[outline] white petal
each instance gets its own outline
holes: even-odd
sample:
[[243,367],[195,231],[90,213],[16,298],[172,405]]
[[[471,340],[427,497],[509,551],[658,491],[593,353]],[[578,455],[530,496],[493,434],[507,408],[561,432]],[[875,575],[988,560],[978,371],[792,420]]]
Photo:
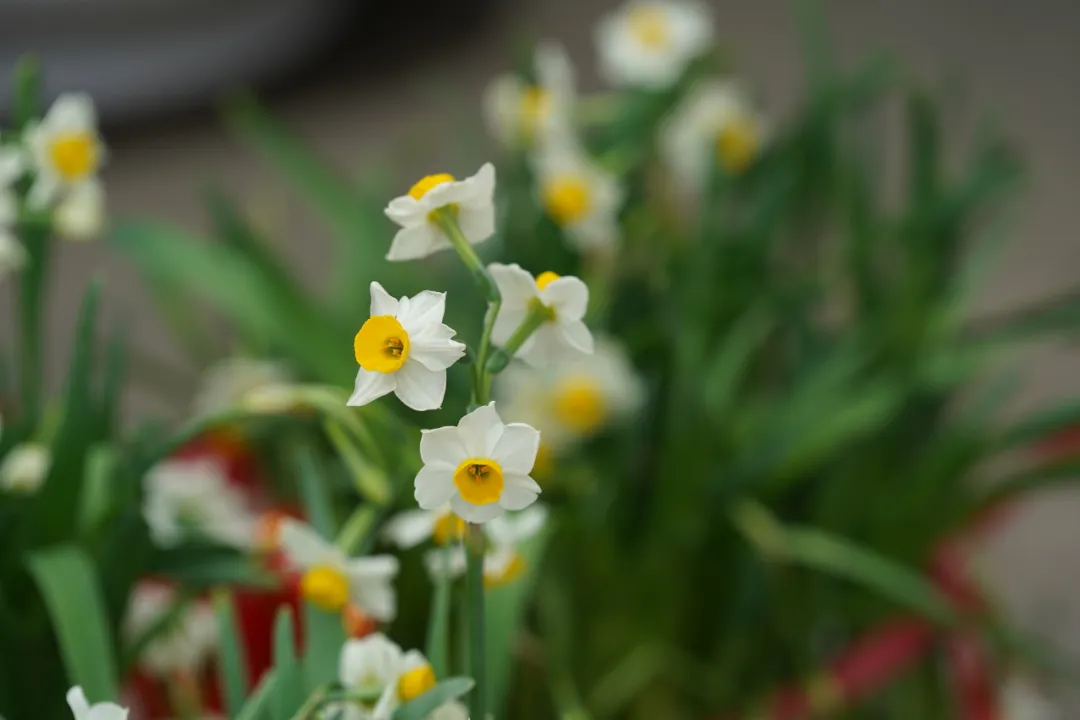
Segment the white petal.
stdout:
[[390,261],[400,261],[418,259],[425,257],[437,251],[451,247],[449,242],[438,228],[426,222],[419,225],[399,230],[394,238],[386,258]]
[[64,93],[57,98],[47,112],[45,122],[52,128],[66,130],[93,130],[96,126],[96,113],[92,99],[87,93]]
[[580,320],[585,314],[587,310],[589,297],[588,287],[578,277],[566,276],[557,279],[548,284],[539,295],[544,304],[555,309],[558,317],[567,319]]
[[485,241],[495,233],[495,208],[493,203],[489,202],[485,205],[476,207],[461,206],[458,215],[459,228],[471,244],[475,244]]
[[441,705],[428,715],[427,720],[469,720],[468,709],[461,703],[455,700],[451,700]]
[[461,441],[468,453],[468,457],[481,458],[491,458],[494,449],[504,430],[505,426],[495,409],[495,403],[491,402],[462,417],[457,426],[459,431]]
[[42,210],[46,208],[52,201],[60,189],[60,184],[58,179],[44,168],[40,168],[37,176],[27,196],[27,203],[31,209]]
[[461,577],[465,573],[467,564],[466,554],[463,546],[459,544],[450,547],[432,549],[425,553],[423,560],[429,574],[433,580],[438,581],[446,577],[450,579]]
[[92,707],[88,716],[88,720],[128,720],[129,711],[113,703],[99,703]]
[[291,519],[285,519],[282,523],[280,533],[280,544],[283,551],[294,563],[302,567],[307,568],[321,564],[338,565],[341,560],[340,552],[323,539],[312,527],[303,522]]
[[557,323],[557,327],[565,343],[572,348],[584,354],[592,354],[594,350],[594,343],[592,335],[583,322],[579,321],[575,321],[565,322],[561,321]]
[[506,471],[528,473],[532,470],[535,460],[540,440],[540,432],[528,425],[520,423],[512,423],[507,425],[495,446],[491,457]]
[[470,188],[470,198],[467,202],[468,207],[478,207],[492,205],[496,179],[495,166],[488,161],[479,169],[476,174],[464,181]]
[[501,515],[505,512],[504,508],[498,502],[481,505],[475,505],[468,502],[459,495],[455,494],[451,499],[451,507],[458,516],[470,523],[485,523]]
[[422,652],[413,649],[405,652],[402,659],[401,668],[403,672],[405,672],[430,664]]
[[90,706],[85,694],[81,686],[75,686],[70,689],[66,696],[67,702],[76,720],[86,720],[89,714]]
[[452,471],[456,469],[458,465],[469,457],[468,451],[462,440],[458,427],[453,426],[421,431],[420,452],[422,461],[429,465],[440,465]]
[[522,95],[522,83],[515,75],[503,75],[494,79],[485,90],[482,104],[489,131],[498,141],[505,145],[509,145],[516,141],[519,131],[520,112]]
[[519,543],[537,535],[543,528],[547,521],[548,515],[547,506],[535,504],[512,516],[506,516],[510,521],[510,542]]
[[500,292],[502,302],[500,314],[509,311],[527,311],[530,302],[540,296],[533,276],[516,264],[507,265],[499,263],[492,263],[487,267]]
[[398,701],[396,684],[390,683],[385,687],[368,720],[391,720],[393,711]]
[[386,537],[397,546],[405,549],[414,547],[432,537],[438,516],[436,511],[422,510],[410,510],[399,513],[388,522],[383,531]]
[[363,406],[393,391],[397,383],[396,373],[386,373],[365,370],[359,367],[354,386],[354,391],[346,403],[350,406]]
[[370,286],[371,303],[370,310],[370,316],[374,317],[387,315],[396,316],[398,311],[398,301],[386,291],[380,283],[373,281]]
[[57,206],[54,213],[54,223],[58,233],[64,238],[77,241],[87,240],[99,235],[104,229],[106,216],[104,187],[98,180],[91,180],[72,187],[64,198]]
[[414,360],[430,370],[444,371],[466,354],[466,346],[462,343],[452,339],[455,334],[454,330],[443,324],[439,323],[427,326],[422,332],[415,335],[410,333],[410,342],[409,361]]
[[493,342],[497,345],[501,345],[505,344],[515,331],[525,319],[528,313],[526,309],[506,309],[505,307],[500,310],[493,328],[492,337]]
[[446,370],[433,371],[428,369],[421,363],[410,358],[395,374],[396,382],[395,394],[407,406],[414,410],[421,411],[435,410],[442,406],[446,388]]
[[0,186],[6,187],[12,184],[22,173],[25,169],[26,165],[26,158],[21,148],[9,146],[10,147],[0,148]]
[[415,199],[408,195],[404,195],[391,200],[384,212],[386,216],[401,227],[414,227],[426,223],[426,212]]
[[387,581],[391,579],[399,572],[400,564],[397,558],[391,555],[376,555],[349,559],[347,569],[350,575],[355,578],[366,581]]
[[509,472],[504,472],[504,488],[498,502],[504,508],[508,510],[521,510],[535,502],[540,491],[539,485],[528,474]]
[[4,230],[0,230],[0,276],[7,273],[17,272],[27,265],[28,256],[24,247],[14,235]]
[[545,323],[534,332],[530,339],[516,355],[534,368],[547,368],[553,366],[565,350],[563,334],[557,323]]
[[442,323],[445,309],[445,293],[432,291],[424,291],[408,299],[407,307],[403,304],[397,318],[410,336],[414,333],[420,332],[430,325]]
[[436,510],[447,504],[456,493],[456,487],[453,480],[453,469],[437,465],[424,465],[418,473],[414,481],[414,496],[418,504],[425,510]]
[[[549,41],[539,42],[536,48],[534,61],[537,77],[539,82],[557,103],[568,103],[572,101],[576,92],[575,87],[574,69],[565,49],[560,43]],[[556,113],[564,108],[555,108]]]
[[344,687],[351,688],[356,687],[357,682],[367,677],[374,677],[381,683],[394,687],[397,677],[402,655],[401,648],[382,633],[374,633],[358,640],[350,639],[343,645],[339,659],[339,680]]

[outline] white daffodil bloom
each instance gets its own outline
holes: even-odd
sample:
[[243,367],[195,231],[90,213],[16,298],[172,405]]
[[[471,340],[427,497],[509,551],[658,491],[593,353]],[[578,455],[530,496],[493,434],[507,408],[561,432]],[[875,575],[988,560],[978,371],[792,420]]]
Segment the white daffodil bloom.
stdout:
[[395,301],[378,282],[371,282],[371,315],[354,338],[354,353],[359,366],[354,391],[347,404],[353,406],[365,405],[393,391],[403,403],[414,410],[432,410],[441,407],[445,393],[447,369],[465,354],[466,346],[452,339],[456,332],[442,322],[445,309],[445,294],[426,290],[411,298],[405,297]]
[[463,544],[458,544],[453,546],[433,548],[424,553],[423,562],[428,573],[433,582],[438,582],[446,578],[453,580],[464,576],[467,569],[467,555]]
[[21,153],[13,148],[0,148],[0,276],[23,269],[27,261],[27,253],[15,233],[15,228],[18,218],[18,201],[14,189],[14,184],[24,172],[24,161]]
[[572,113],[576,95],[574,69],[563,47],[555,42],[538,43],[534,56],[535,84],[528,84],[516,75],[502,75],[493,80],[485,92],[484,107],[487,123],[493,136],[503,144],[510,147],[533,143],[551,134],[570,133],[572,126]]
[[1001,693],[1002,715],[1002,720],[1059,720],[1062,716],[1058,707],[1044,694],[1037,689],[1029,682],[1018,676],[1008,676]]
[[525,561],[518,549],[519,545],[537,535],[543,528],[547,521],[548,511],[544,505],[534,505],[518,513],[509,514],[496,518],[484,526],[489,543],[484,562],[484,579],[487,586],[497,586],[509,583],[521,575],[525,568]]
[[645,386],[620,343],[610,337],[596,337],[594,352],[589,356],[573,356],[540,370],[519,365],[509,367],[497,377],[494,389],[496,398],[508,419],[532,425],[540,430],[545,444],[551,449],[561,450],[595,434],[605,427],[631,416],[642,408],[645,398]]
[[415,497],[421,508],[431,510],[440,508],[449,502],[455,514],[468,522],[483,523],[493,519],[508,510],[521,510],[535,501],[541,489],[529,474],[535,461],[540,435],[534,428],[523,424],[504,424],[496,411],[493,402],[464,416],[456,426],[421,431],[420,454],[424,464],[415,480]]
[[196,415],[203,416],[218,413],[240,404],[249,393],[263,388],[284,385],[291,379],[286,367],[281,362],[241,357],[231,357],[214,364],[203,375],[200,387],[193,401],[193,410]]
[[361,639],[347,641],[342,649],[339,661],[339,680],[343,688],[359,699],[337,706],[347,720],[388,720],[400,705],[415,699],[436,686],[436,677],[430,664],[421,652],[413,650],[405,652],[396,644],[381,633],[374,633]]
[[128,720],[128,710],[110,702],[97,703],[90,705],[83,690],[80,686],[74,686],[67,692],[66,699],[75,720]]
[[461,539],[465,531],[465,521],[453,514],[449,504],[436,510],[409,510],[398,514],[388,522],[384,529],[384,533],[391,542],[403,549],[412,548],[430,539],[441,545],[448,545]]
[[230,546],[248,550],[254,545],[258,520],[239,490],[230,485],[224,468],[212,459],[177,459],[161,462],[149,471],[144,480],[143,515],[155,543],[163,547],[175,547],[189,534],[197,534]]
[[588,287],[580,279],[571,276],[561,277],[552,272],[544,272],[536,278],[516,264],[505,265],[493,262],[488,268],[501,294],[502,305],[493,329],[492,338],[496,344],[504,345],[530,313],[542,306],[549,316],[519,348],[515,356],[536,367],[545,367],[568,355],[592,354],[593,350],[593,337],[583,321],[589,298]]
[[440,706],[428,716],[427,720],[469,720],[468,710],[466,706],[460,702],[455,701],[449,701]]
[[280,527],[280,547],[290,561],[303,572],[300,589],[306,600],[327,611],[339,611],[350,603],[379,621],[392,621],[396,613],[396,596],[392,582],[399,570],[398,559],[388,555],[353,558],[346,556],[341,549],[322,538],[313,528],[297,520],[284,519]]
[[33,162],[35,181],[29,192],[28,201],[32,207],[43,209],[64,193],[92,192],[86,188],[99,183],[97,174],[105,159],[106,152],[97,130],[96,112],[91,98],[84,94],[64,94],[56,100],[41,121],[27,127],[24,138]]
[[436,223],[433,216],[436,211],[445,208],[454,215],[462,233],[469,243],[476,244],[488,239],[495,232],[495,209],[494,204],[495,170],[491,163],[485,163],[476,174],[459,182],[451,175],[445,173],[426,176],[415,184],[407,194],[391,201],[385,211],[386,215],[401,228],[394,238],[387,257],[391,262],[423,258],[435,252],[452,247],[442,228]]
[[718,165],[728,175],[739,175],[749,168],[759,154],[766,140],[767,132],[764,120],[754,109],[743,89],[735,81],[715,80],[696,86],[667,122],[662,131],[660,143],[665,160],[681,186],[689,190],[698,190],[707,182],[711,168]]
[[[156,677],[169,678],[179,671],[197,670],[212,656],[217,647],[219,634],[215,613],[207,601],[196,600],[185,607],[173,621],[146,645],[138,659],[141,668]],[[178,599],[177,593],[166,585],[144,583],[137,586],[131,598],[123,628],[127,642],[134,642],[171,612]]]
[[693,0],[630,0],[597,24],[596,37],[600,74],[609,84],[662,90],[677,82],[691,61],[703,53],[712,41],[713,30],[709,13],[704,3]]
[[41,487],[51,466],[51,454],[46,446],[36,443],[22,443],[12,448],[4,458],[0,468],[0,491],[16,494],[33,494]]
[[89,240],[101,234],[105,228],[106,218],[105,193],[102,184],[97,182],[82,184],[71,189],[56,207],[54,214],[54,226],[60,236],[68,240],[79,241]]
[[568,241],[580,252],[610,249],[619,240],[618,212],[624,196],[623,189],[616,178],[598,165],[574,142],[553,141],[541,144],[533,155],[532,160],[536,177],[538,197],[547,214],[565,233]]

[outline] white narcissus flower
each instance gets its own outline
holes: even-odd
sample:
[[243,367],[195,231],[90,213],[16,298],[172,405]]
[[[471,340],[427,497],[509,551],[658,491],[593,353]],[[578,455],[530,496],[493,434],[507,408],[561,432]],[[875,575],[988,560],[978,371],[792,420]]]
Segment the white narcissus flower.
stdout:
[[621,344],[611,338],[600,336],[595,339],[594,353],[589,356],[572,356],[542,369],[513,365],[498,376],[494,389],[496,398],[506,417],[515,421],[528,423],[540,430],[545,444],[552,450],[561,450],[595,434],[605,427],[631,416],[642,408],[645,398],[644,384]]
[[196,415],[203,416],[218,413],[240,404],[252,392],[264,388],[285,385],[291,379],[287,369],[281,362],[241,357],[232,357],[213,364],[203,375],[201,385],[193,401],[193,410]]
[[75,720],[127,720],[129,714],[127,709],[110,702],[96,703],[92,706],[88,701],[84,692],[80,686],[74,686],[67,692],[66,699]]
[[0,276],[23,269],[28,259],[25,249],[15,234],[14,229],[18,219],[18,201],[13,186],[24,170],[24,161],[21,153],[13,148],[0,148]]
[[258,521],[242,493],[230,484],[225,469],[216,461],[208,459],[178,459],[161,462],[148,472],[144,480],[143,514],[155,543],[163,547],[175,547],[191,532],[227,545],[247,550],[254,546]]
[[[219,634],[215,613],[209,603],[203,600],[197,600],[190,603],[159,633],[145,646],[138,659],[139,666],[156,677],[169,678],[178,672],[196,670],[211,657],[217,646]],[[143,583],[137,586],[131,598],[123,629],[127,643],[135,642],[147,631],[165,618],[173,609],[178,599],[177,593],[170,587],[154,583]]]
[[536,536],[543,528],[547,521],[548,509],[542,505],[534,505],[518,513],[509,514],[496,518],[484,526],[489,543],[484,562],[484,574],[485,584],[489,586],[499,586],[511,582],[525,571],[525,559],[517,548],[520,544]]
[[406,549],[414,547],[430,539],[441,545],[448,545],[461,539],[465,531],[465,521],[453,514],[449,505],[436,510],[406,510],[390,519],[383,530],[388,539],[401,548]]
[[616,178],[597,164],[573,141],[557,140],[540,144],[532,158],[539,201],[552,221],[563,230],[569,243],[582,252],[611,249],[619,239],[618,212],[624,196],[623,190]]
[[96,112],[91,98],[84,94],[64,94],[56,100],[41,121],[28,127],[25,132],[25,142],[33,161],[33,167],[36,177],[28,196],[30,205],[39,209],[47,207],[63,194],[88,192],[87,187],[100,183],[97,174],[105,159],[106,152],[97,130]]
[[503,145],[514,146],[533,143],[548,135],[571,132],[573,107],[576,95],[574,69],[563,47],[554,42],[544,42],[537,45],[533,61],[536,83],[528,84],[516,75],[504,75],[494,79],[485,92],[484,109],[490,131]]
[[663,127],[660,143],[665,159],[680,185],[689,190],[699,190],[707,181],[711,168],[717,165],[728,175],[738,175],[747,170],[757,157],[766,140],[767,132],[765,121],[754,109],[745,92],[736,81],[714,80],[695,87]]
[[12,448],[0,464],[0,490],[10,493],[21,494],[33,494],[42,486],[51,465],[51,454],[46,446],[36,443],[22,443]]
[[535,461],[540,435],[534,428],[523,424],[504,424],[496,411],[493,402],[464,416],[456,426],[421,431],[420,454],[424,464],[415,480],[415,497],[421,508],[431,510],[439,508],[449,502],[455,514],[470,523],[485,523],[509,510],[521,510],[535,501],[541,489],[529,474]]
[[405,652],[396,644],[381,633],[374,633],[361,639],[348,640],[343,647],[339,660],[339,680],[343,688],[364,699],[339,706],[348,720],[389,720],[394,710],[402,704],[415,699],[436,686],[436,677],[430,664],[421,652],[414,650]]
[[452,339],[456,332],[442,322],[445,310],[445,293],[424,291],[411,298],[403,297],[398,300],[389,295],[378,282],[371,282],[371,315],[356,335],[354,341],[354,353],[359,366],[354,391],[347,404],[353,406],[362,406],[393,391],[405,405],[415,410],[433,410],[441,407],[445,393],[447,369],[465,354],[465,345]]
[[596,38],[600,73],[607,82],[617,86],[628,86],[659,90],[669,87],[679,80],[691,61],[704,52],[712,41],[713,30],[708,10],[704,4],[695,0],[630,0],[610,15],[601,20],[596,29]]
[[548,313],[548,317],[519,348],[515,356],[536,367],[545,367],[568,355],[592,354],[593,350],[593,337],[583,321],[589,298],[588,287],[580,279],[570,276],[561,277],[551,271],[542,273],[536,278],[516,264],[508,265],[493,263],[488,268],[501,294],[502,304],[493,329],[492,338],[496,344],[504,345],[529,314],[541,305]]
[[435,221],[433,213],[444,208],[453,214],[463,235],[470,244],[477,244],[489,238],[495,232],[495,209],[494,204],[495,170],[491,163],[487,163],[473,176],[459,182],[451,175],[445,173],[426,176],[415,184],[407,194],[391,201],[385,211],[386,215],[401,228],[394,238],[387,257],[391,262],[423,258],[435,252],[453,247],[442,229]]
[[82,184],[71,189],[56,207],[54,214],[54,226],[59,235],[67,240],[84,241],[92,239],[102,233],[105,227],[106,219],[105,195],[103,186],[99,182]]
[[284,519],[280,527],[280,547],[290,562],[303,572],[301,580],[301,592],[308,601],[327,611],[341,611],[349,602],[378,621],[392,621],[396,614],[396,597],[393,582],[400,566],[396,558],[386,555],[353,558],[346,556],[341,549],[322,538],[313,528],[297,520]]

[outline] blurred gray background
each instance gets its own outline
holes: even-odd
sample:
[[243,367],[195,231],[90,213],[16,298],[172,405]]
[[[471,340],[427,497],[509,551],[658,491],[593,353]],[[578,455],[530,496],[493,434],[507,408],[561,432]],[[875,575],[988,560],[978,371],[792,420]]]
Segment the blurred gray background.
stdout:
[[[1071,0],[825,0],[840,56],[853,59],[876,49],[893,49],[911,70],[930,82],[961,77],[965,104],[998,117],[1026,158],[1030,179],[1013,241],[984,297],[981,310],[992,312],[1051,295],[1080,279],[1080,95],[1075,68],[1080,67],[1080,5]],[[591,31],[596,18],[618,3],[613,0],[454,0],[450,2],[407,2],[350,13],[337,35],[273,87],[267,98],[272,109],[345,173],[358,176],[400,148],[404,153],[396,163],[402,177],[442,170],[455,156],[463,120],[477,135],[481,91],[492,76],[507,69],[518,36],[560,38],[582,70],[584,87],[595,88]],[[111,154],[105,177],[113,217],[151,216],[197,230],[205,226],[197,190],[208,179],[217,180],[280,229],[275,241],[304,277],[316,284],[328,261],[325,231],[282,185],[220,124],[215,114],[187,97],[175,113],[144,115],[142,121],[119,122],[108,132]],[[1000,600],[1024,626],[1040,631],[1080,656],[1080,494],[1054,491],[1025,506],[988,544],[983,563]],[[134,337],[145,352],[181,369],[164,393],[138,389],[129,399],[129,411],[179,417],[196,377],[155,317],[135,272],[104,243],[63,247],[50,315],[50,372],[55,382],[61,372],[78,299],[91,275],[105,277],[110,305],[133,323]],[[719,36],[731,49],[740,73],[759,90],[769,111],[779,117],[798,100],[802,67],[793,14],[784,0],[713,0]],[[1040,347],[1032,357],[1028,383],[1014,405],[1015,412],[1080,392],[1076,352]]]

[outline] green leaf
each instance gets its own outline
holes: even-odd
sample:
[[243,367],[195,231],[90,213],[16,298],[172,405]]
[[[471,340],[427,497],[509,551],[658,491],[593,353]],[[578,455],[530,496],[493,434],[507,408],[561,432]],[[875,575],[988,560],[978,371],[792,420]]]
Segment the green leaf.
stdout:
[[275,695],[277,674],[275,670],[269,670],[262,678],[252,694],[244,705],[239,714],[235,716],[235,720],[264,720],[268,712],[268,707]]
[[345,465],[358,492],[369,502],[379,505],[386,505],[390,499],[390,489],[386,474],[378,467],[367,461],[357,444],[353,441],[336,420],[327,417],[324,423],[324,428],[335,450]]
[[293,463],[297,474],[300,493],[309,524],[327,540],[336,537],[337,530],[332,501],[325,474],[321,471],[313,449],[305,444],[296,448],[293,454]]
[[297,659],[294,642],[294,625],[291,607],[281,607],[277,615],[274,630],[274,670],[275,676],[274,699],[271,709],[274,720],[290,720],[295,712],[303,703],[306,698],[303,685],[303,679]]
[[237,717],[241,714],[246,695],[248,669],[243,643],[237,623],[235,607],[231,595],[223,591],[216,591],[213,595],[213,603],[218,624],[220,636],[218,654],[217,673],[223,690],[225,709],[229,717]]
[[1014,449],[1047,440],[1057,433],[1080,424],[1080,401],[1075,401],[1048,409],[1038,411],[1009,427],[992,441],[993,448],[998,451]]
[[982,512],[1029,493],[1066,485],[1080,481],[1080,459],[1073,457],[1062,461],[1050,463],[1012,475],[995,483],[974,501],[971,514],[976,517]]
[[92,531],[107,518],[116,499],[115,475],[118,461],[117,451],[111,445],[97,445],[92,448],[88,457],[85,482],[83,488],[79,527],[82,532]]
[[453,577],[449,570],[450,555],[448,550],[441,550],[440,557],[446,562],[446,566],[435,581],[435,596],[431,604],[426,643],[426,655],[437,677],[444,677],[450,670],[450,660],[449,656]]
[[303,602],[305,650],[304,664],[306,681],[306,690],[310,693],[319,687],[336,680],[338,676],[338,666],[341,649],[346,639],[343,627],[341,614],[337,612],[327,612],[315,606],[310,602]]
[[82,686],[91,702],[114,701],[118,698],[117,672],[111,642],[110,621],[106,614],[97,575],[89,558],[78,547],[62,546],[57,548],[32,554],[29,559],[29,568],[41,593],[52,620],[70,684]]
[[393,720],[424,720],[435,710],[448,701],[453,700],[466,694],[474,687],[475,683],[470,677],[455,677],[446,679],[440,682],[431,690],[410,702],[402,705],[394,713]]
[[171,578],[192,590],[223,585],[237,585],[269,589],[278,587],[280,581],[272,574],[263,569],[257,561],[228,548],[214,547],[204,547],[191,546],[159,551],[153,558],[151,572]]
[[102,441],[110,439],[118,429],[120,406],[122,397],[128,353],[129,323],[120,323],[113,332],[108,343],[105,361],[104,376],[101,396],[100,425],[97,440]]
[[14,77],[14,118],[15,124],[20,130],[26,127],[30,122],[40,119],[42,114],[42,88],[41,67],[35,55],[24,54],[19,59],[15,68]]
[[747,311],[734,325],[715,354],[705,373],[703,390],[706,406],[715,417],[721,417],[728,411],[749,368],[753,355],[761,346],[774,326],[775,320],[760,308]]

